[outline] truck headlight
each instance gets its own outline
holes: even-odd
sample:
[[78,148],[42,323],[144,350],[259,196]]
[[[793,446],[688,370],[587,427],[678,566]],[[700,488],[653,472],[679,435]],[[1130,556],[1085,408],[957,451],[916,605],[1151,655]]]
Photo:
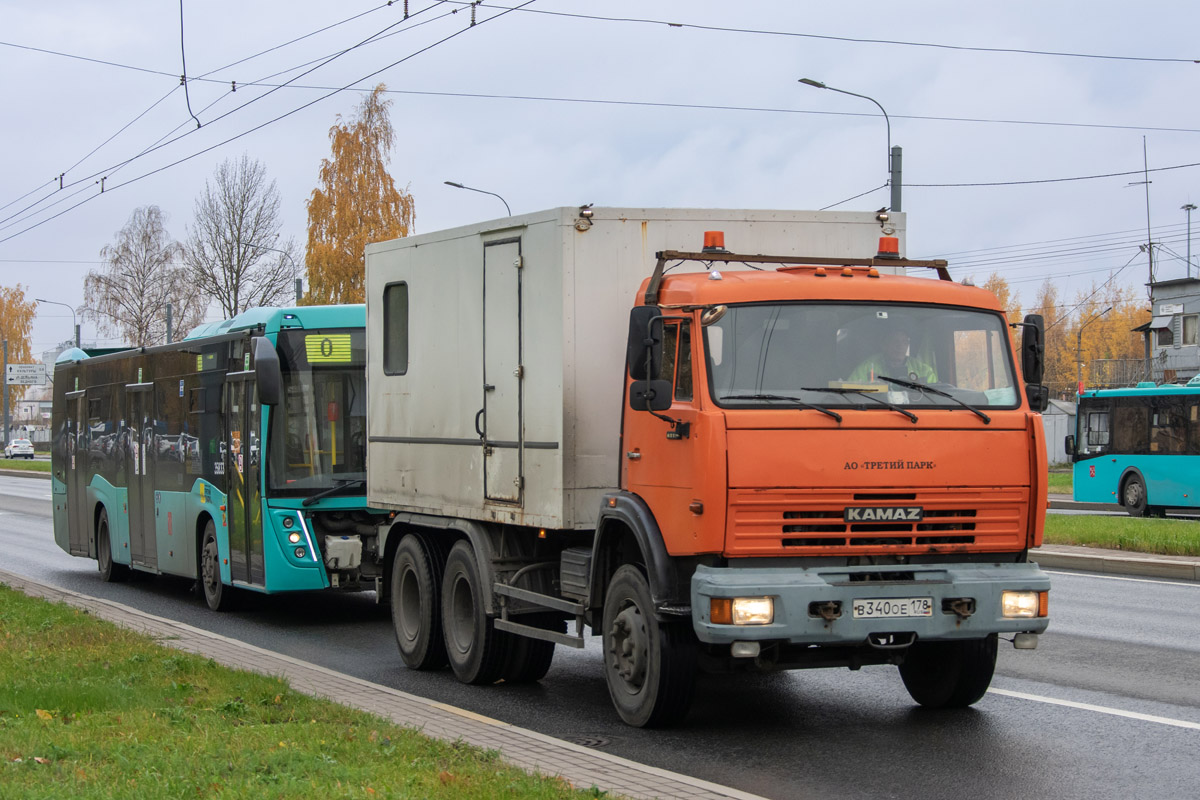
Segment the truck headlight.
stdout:
[[717,624],[750,625],[764,625],[773,623],[773,599],[769,597],[757,597],[753,598],[710,598],[710,620]]
[[1048,615],[1048,592],[1026,591],[1003,591],[1001,597],[1001,608],[1002,616],[1006,618],[1026,618],[1043,617]]

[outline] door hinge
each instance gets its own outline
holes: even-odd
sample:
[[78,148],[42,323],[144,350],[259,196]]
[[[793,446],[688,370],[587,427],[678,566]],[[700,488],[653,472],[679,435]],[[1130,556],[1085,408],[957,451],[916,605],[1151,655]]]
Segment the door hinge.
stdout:
[[517,269],[523,269],[523,256],[518,256],[514,259],[513,266]]
[[523,476],[517,476],[513,482],[515,487],[518,491],[523,490],[525,484],[525,480]]
[[513,373],[515,377],[519,379],[523,379],[523,365],[520,365],[515,368]]

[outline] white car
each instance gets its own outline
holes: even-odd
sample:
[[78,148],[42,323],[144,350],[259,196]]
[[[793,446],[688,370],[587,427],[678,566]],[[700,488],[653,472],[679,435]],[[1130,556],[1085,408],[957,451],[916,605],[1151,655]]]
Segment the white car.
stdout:
[[22,457],[30,459],[34,459],[34,448],[32,442],[28,439],[13,439],[4,447],[4,454],[5,458],[17,458]]

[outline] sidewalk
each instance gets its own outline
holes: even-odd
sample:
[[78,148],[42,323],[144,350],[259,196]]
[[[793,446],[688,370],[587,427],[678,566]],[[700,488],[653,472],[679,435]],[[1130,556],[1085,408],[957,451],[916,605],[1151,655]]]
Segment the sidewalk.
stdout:
[[524,770],[562,777],[580,790],[594,786],[612,795],[644,800],[674,798],[693,800],[764,800],[759,796],[641,764],[340,673],[177,622],[150,615],[124,605],[53,587],[0,569],[0,582],[28,595],[81,608],[94,616],[151,636],[162,645],[206,656],[225,666],[286,679],[298,691],[373,713],[441,740],[465,742],[481,748],[498,751],[505,761]]

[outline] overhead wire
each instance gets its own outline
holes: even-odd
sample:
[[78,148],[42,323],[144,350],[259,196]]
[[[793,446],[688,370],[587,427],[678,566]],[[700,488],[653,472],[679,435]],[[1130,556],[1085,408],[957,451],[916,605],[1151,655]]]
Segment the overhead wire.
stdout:
[[[520,6],[505,10],[467,26],[405,56],[381,68],[364,75],[340,88],[331,90],[326,94],[231,137],[172,162],[110,187],[110,191],[121,188],[166,170],[230,143],[288,117],[358,84],[447,42],[474,28],[495,20],[531,4],[537,0],[527,0]],[[6,242],[20,235],[43,225],[94,199],[100,195],[92,195],[76,204],[30,226],[0,239],[0,243]],[[434,5],[438,5],[448,0],[440,0]]]

